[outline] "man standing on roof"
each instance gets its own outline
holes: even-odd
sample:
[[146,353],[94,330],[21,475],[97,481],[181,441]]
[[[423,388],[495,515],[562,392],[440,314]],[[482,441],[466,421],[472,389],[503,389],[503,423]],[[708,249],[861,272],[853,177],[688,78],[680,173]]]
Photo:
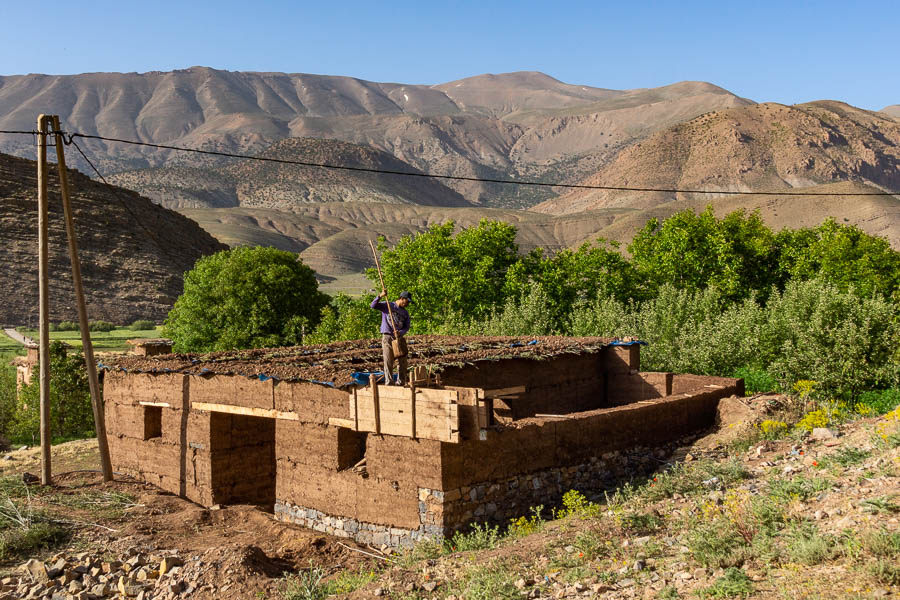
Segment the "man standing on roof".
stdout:
[[[395,357],[392,343],[396,334],[401,351],[398,357],[398,385],[405,385],[407,378],[407,349],[405,337],[410,328],[410,316],[406,308],[411,301],[411,293],[403,290],[395,302],[380,301],[387,295],[384,291],[372,301],[371,308],[382,311],[382,317],[380,331],[382,335],[382,344],[385,378],[386,385],[393,385],[393,369]],[[393,315],[393,327],[391,323],[391,319],[389,315]]]

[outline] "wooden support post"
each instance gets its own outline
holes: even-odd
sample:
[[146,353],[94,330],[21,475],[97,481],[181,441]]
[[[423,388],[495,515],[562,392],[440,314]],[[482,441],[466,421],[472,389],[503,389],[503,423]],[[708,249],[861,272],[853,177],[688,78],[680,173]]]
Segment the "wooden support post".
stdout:
[[378,388],[377,380],[375,375],[371,375],[370,380],[373,396],[374,429],[375,429],[374,433],[379,434],[381,433],[380,410]]
[[416,439],[416,390],[415,383],[413,380],[410,384],[410,419],[411,429],[410,434],[411,438]]
[[40,428],[41,450],[41,485],[50,485],[52,477],[51,463],[50,398],[49,314],[48,287],[49,283],[48,264],[48,202],[47,137],[51,122],[51,116],[40,114],[37,121],[38,134],[37,139],[38,149],[37,173],[38,185],[38,248],[39,270],[39,351],[40,373]]
[[[65,162],[63,137],[57,133],[55,139],[60,189],[64,213],[75,296],[79,319],[83,351],[88,377],[94,419],[104,481],[112,481],[113,474],[105,426],[104,411],[86,309],[73,215],[71,207],[68,178]],[[58,116],[51,116],[54,131],[61,130]]]
[[354,431],[359,431],[359,409],[358,404],[359,400],[356,388],[354,388],[353,391],[352,402],[353,400],[353,427]]

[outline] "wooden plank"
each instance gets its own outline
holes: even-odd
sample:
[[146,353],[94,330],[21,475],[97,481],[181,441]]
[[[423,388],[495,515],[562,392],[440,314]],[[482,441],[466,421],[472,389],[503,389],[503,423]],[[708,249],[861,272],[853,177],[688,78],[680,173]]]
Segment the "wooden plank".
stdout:
[[458,441],[458,407],[459,392],[454,390],[412,389],[378,386],[379,397],[377,415],[374,409],[373,392],[371,388],[356,389],[356,416],[355,423],[358,431],[376,431],[376,416],[378,420],[377,426],[380,433],[425,439],[434,439],[442,441]]
[[139,405],[143,406],[158,407],[171,408],[170,403],[166,402],[155,402],[139,401]]
[[351,429],[356,430],[355,424],[352,420],[348,419],[343,419],[332,417],[329,420],[329,425],[331,426],[347,428]]
[[484,390],[484,398],[495,398],[503,396],[507,396],[524,394],[526,391],[526,386],[517,386],[515,387],[493,389],[488,389]]
[[414,382],[410,387],[410,435],[414,440],[416,437],[416,390]]
[[358,432],[359,429],[358,405],[357,392],[354,387],[351,402],[351,408],[353,415],[353,429]]
[[298,414],[294,412],[285,412],[272,409],[265,409],[224,404],[219,404],[200,402],[191,402],[191,409],[213,412],[217,412],[247,416],[281,419],[299,421],[300,419]]
[[379,394],[379,388],[375,376],[371,374],[370,379],[372,394],[372,402],[374,418],[374,431],[377,435],[381,433],[380,413]]

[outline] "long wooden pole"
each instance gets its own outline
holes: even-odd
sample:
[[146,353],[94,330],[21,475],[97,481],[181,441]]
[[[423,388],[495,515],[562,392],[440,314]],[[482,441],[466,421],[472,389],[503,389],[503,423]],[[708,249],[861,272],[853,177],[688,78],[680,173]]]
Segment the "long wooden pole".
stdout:
[[40,385],[40,429],[41,451],[41,485],[50,485],[52,481],[51,461],[50,400],[49,312],[48,289],[49,285],[48,264],[48,211],[47,134],[50,123],[50,116],[41,114],[37,121],[38,134],[37,139],[38,149],[37,173],[38,183],[38,249],[39,271],[39,351]]
[[392,313],[390,300],[388,299],[386,289],[376,250],[373,242],[369,239],[370,246],[372,250],[380,280],[382,287],[382,291],[384,294],[386,303],[388,308],[388,312],[390,319],[391,326],[394,332],[394,339],[398,339],[396,327]]
[[[90,333],[78,254],[76,233],[70,198],[62,135],[56,132],[55,139],[60,187],[68,241],[68,249],[72,270],[73,284],[76,300],[84,355],[88,376],[96,432],[97,436],[104,481],[112,481],[113,475],[105,426],[104,413],[96,365]],[[52,116],[53,130],[59,132],[61,128],[58,116]]]

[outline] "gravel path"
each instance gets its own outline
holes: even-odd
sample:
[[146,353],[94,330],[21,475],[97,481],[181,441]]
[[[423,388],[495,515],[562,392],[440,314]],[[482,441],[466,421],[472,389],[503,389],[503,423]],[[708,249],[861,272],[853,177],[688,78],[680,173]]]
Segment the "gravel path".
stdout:
[[4,333],[11,338],[20,343],[24,345],[32,344],[36,343],[32,339],[25,336],[19,333],[16,329],[12,328],[4,328]]

